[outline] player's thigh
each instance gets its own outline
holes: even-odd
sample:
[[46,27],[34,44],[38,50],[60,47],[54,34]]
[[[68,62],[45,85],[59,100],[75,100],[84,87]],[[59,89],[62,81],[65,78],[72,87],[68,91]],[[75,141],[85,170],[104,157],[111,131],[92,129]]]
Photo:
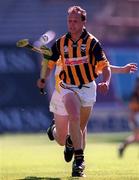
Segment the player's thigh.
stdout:
[[75,93],[71,92],[72,93],[69,93],[65,95],[64,94],[63,100],[64,104],[69,115],[72,116],[74,115],[75,119],[77,115],[77,119],[80,115],[80,110],[81,104],[79,98]]
[[68,133],[68,116],[66,115],[59,115],[54,113],[55,124],[56,126],[57,134],[60,136],[64,136],[65,137]]

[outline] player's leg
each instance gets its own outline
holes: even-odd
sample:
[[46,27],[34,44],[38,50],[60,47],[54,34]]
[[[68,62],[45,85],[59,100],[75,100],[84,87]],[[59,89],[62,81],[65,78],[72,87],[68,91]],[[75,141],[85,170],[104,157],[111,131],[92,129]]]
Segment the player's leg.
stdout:
[[68,133],[68,115],[66,110],[62,101],[62,99],[59,93],[55,90],[54,90],[50,103],[50,107],[49,107],[51,112],[54,114],[54,120],[53,120],[51,125],[50,126],[47,131],[48,136],[50,140],[54,140],[54,139],[59,143],[57,144],[64,145],[65,145],[65,140]]
[[69,93],[65,95],[64,94],[63,100],[64,104],[69,115],[69,133],[70,133],[73,144],[75,151],[79,149],[82,149],[82,132],[80,130],[80,108],[81,106],[80,101],[78,97],[74,92],[71,92]]
[[84,133],[83,138],[83,149],[85,149],[86,141],[87,130],[87,126],[90,116],[92,112],[93,107],[96,101],[96,84],[94,81],[90,83],[86,86],[89,87],[85,89],[85,92],[83,89],[83,91],[80,98],[81,98],[82,105],[81,110],[81,120],[80,124],[82,132]]
[[[79,90],[79,95],[78,93],[77,99],[79,99],[79,103],[81,104],[80,107],[80,115],[79,119],[80,118],[78,123],[80,123],[81,133],[82,134],[88,122],[89,117],[92,110],[92,108],[96,100],[96,86],[95,82],[93,82],[88,85],[88,88],[83,89]],[[76,108],[73,107],[68,105],[67,108],[71,107],[75,110]],[[76,119],[75,115],[77,114],[72,115],[74,116],[73,119]],[[75,121],[73,121],[73,125],[74,125],[77,120]],[[69,113],[71,117],[71,113],[69,111]],[[74,139],[71,136],[72,140]],[[83,145],[82,143],[82,147],[83,149]],[[91,92],[93,91],[94,93]],[[74,96],[73,98],[75,99]],[[78,110],[79,112],[79,109]]]
[[124,152],[127,146],[132,143],[135,142],[135,137],[133,133],[132,135],[128,136],[119,146],[118,151],[119,157],[123,157]]
[[[82,106],[81,105],[80,114],[80,127],[82,134],[82,144],[83,142],[82,148],[83,146],[83,151],[84,151],[86,143],[87,131],[87,126],[90,115],[94,104],[96,100],[96,84],[93,82],[87,85],[89,85],[89,88],[86,89],[82,89],[80,94],[81,94],[80,98]],[[75,153],[72,169],[72,176],[76,176],[76,172],[78,177],[78,175],[84,176],[84,173],[83,172],[85,168],[85,163],[84,159],[82,160],[80,165],[81,169],[80,168],[79,175],[77,170],[76,167],[76,155]],[[92,93],[93,92],[95,93]]]
[[136,114],[132,114],[131,118],[132,117],[129,123],[130,126],[133,132],[130,136],[129,136],[119,145],[118,152],[119,157],[122,157],[127,146],[135,142],[139,142],[139,116],[136,116]]
[[[83,151],[85,148],[86,143],[87,131],[87,124],[91,111],[92,107],[81,107],[81,111],[80,109],[81,114],[80,121],[80,125],[83,135]],[[64,153],[64,157],[66,162],[70,162],[72,159],[74,152],[74,150],[72,142],[70,135],[68,135],[66,139],[66,141]]]
[[86,107],[81,107],[81,117],[80,126],[83,133],[83,149],[85,149],[86,144],[87,130],[87,126],[90,115],[92,111],[92,107],[90,106]]
[[83,164],[84,160],[83,145],[83,136],[82,132],[80,128],[80,111],[81,105],[79,97],[74,93],[71,92],[71,93],[66,94],[63,98],[64,103],[66,108],[69,115],[69,133],[70,133],[73,144],[74,150],[74,161],[72,169],[72,176],[74,177],[79,176],[77,177],[82,177],[84,176],[83,169],[84,169]]
[[68,118],[67,116],[59,115],[54,113],[54,119],[53,119],[51,124],[50,125],[47,130],[47,134],[49,138],[51,141],[56,140],[58,144],[64,146],[65,144],[66,139],[68,132]]
[[53,134],[54,138],[57,142],[58,144],[64,146],[65,144],[66,139],[68,132],[68,116],[63,116],[56,114],[54,114],[55,124],[55,128],[53,130]]
[[135,131],[135,141],[138,142],[139,142],[139,113],[138,111],[135,115],[136,128]]
[[[84,89],[78,90],[80,91],[78,95],[79,95],[80,99],[82,105],[80,109],[80,128],[82,135],[82,150],[84,151],[85,146],[86,142],[87,129],[87,125],[90,114],[93,106],[96,99],[96,87],[95,83],[91,83],[87,89],[82,88]],[[74,153],[74,159],[72,169],[72,176],[82,176],[84,175],[83,171],[85,167],[84,158],[80,160],[80,169],[77,167],[79,167],[76,162],[76,157],[78,157],[80,152],[76,152],[78,153]],[[94,93],[94,94],[92,93],[93,91]]]
[[[83,135],[82,139],[83,137],[83,152],[84,150],[86,145],[87,131],[87,125],[90,115],[92,107],[90,106],[86,107],[81,107],[81,111],[80,109],[81,114],[80,121],[80,127]],[[78,170],[76,168],[76,154],[75,156],[72,167],[72,176],[77,176],[75,175],[79,176],[78,175],[84,176],[84,173],[83,172],[85,168],[85,163],[84,158],[80,165],[81,167],[80,171],[78,173]]]
[[139,142],[139,126],[136,130],[135,138],[136,142]]

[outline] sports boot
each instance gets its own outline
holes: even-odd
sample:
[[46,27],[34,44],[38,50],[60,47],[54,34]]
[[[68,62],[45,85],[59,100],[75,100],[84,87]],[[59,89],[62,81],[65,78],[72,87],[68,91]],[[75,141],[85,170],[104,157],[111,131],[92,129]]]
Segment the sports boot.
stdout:
[[70,162],[72,159],[74,152],[74,148],[71,140],[69,134],[66,139],[65,147],[64,152],[64,158],[66,162]]
[[85,167],[84,157],[83,159],[83,157],[79,157],[79,158],[74,160],[72,166],[72,177],[86,177],[86,176],[83,171],[84,171]]
[[54,140],[53,131],[53,130],[55,127],[55,123],[54,119],[53,119],[50,125],[47,130],[47,134],[49,139],[52,141]]

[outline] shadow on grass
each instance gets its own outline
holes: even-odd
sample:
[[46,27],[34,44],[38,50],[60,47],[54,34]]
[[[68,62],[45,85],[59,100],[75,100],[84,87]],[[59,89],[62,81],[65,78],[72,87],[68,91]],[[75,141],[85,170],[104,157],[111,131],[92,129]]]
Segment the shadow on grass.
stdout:
[[39,177],[33,176],[29,176],[27,177],[26,177],[22,179],[16,179],[19,180],[61,180],[61,178],[57,178],[47,177]]
[[[16,179],[19,180],[63,180],[61,178],[55,177],[56,178],[50,177],[39,177],[33,176],[30,176],[26,177],[22,179]],[[68,177],[67,180],[76,180],[74,179],[78,180],[80,178],[78,177]]]

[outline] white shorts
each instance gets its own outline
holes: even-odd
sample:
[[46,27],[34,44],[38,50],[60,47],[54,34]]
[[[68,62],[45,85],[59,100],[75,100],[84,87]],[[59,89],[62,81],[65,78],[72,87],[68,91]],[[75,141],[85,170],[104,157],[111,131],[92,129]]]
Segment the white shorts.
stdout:
[[71,89],[67,89],[60,87],[60,93],[55,90],[54,91],[51,99],[49,109],[50,107],[50,111],[59,115],[68,115],[68,114],[64,105],[63,100],[63,96],[69,93],[74,92],[79,96],[81,102],[81,106],[86,107],[93,107],[93,106],[96,101],[96,84],[94,80],[93,82],[87,84],[86,83],[84,88],[84,86],[80,89],[76,86],[72,85],[62,84]]

